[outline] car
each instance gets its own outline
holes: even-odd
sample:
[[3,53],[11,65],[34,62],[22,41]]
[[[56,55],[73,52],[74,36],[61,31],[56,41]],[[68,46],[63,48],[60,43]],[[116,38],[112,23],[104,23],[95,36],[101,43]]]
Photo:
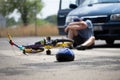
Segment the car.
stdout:
[[[65,24],[67,24],[71,22],[73,18],[79,17],[79,18],[90,19],[92,21],[94,28],[93,26],[94,32],[94,33],[96,40],[105,40],[107,44],[113,44],[115,40],[120,40],[120,0],[85,0],[82,4],[78,6],[76,4],[76,8],[74,3],[74,5],[72,4],[70,4],[70,8],[72,8],[72,12],[71,10],[66,17],[66,21]],[[64,26],[64,27],[65,28],[67,25]]]

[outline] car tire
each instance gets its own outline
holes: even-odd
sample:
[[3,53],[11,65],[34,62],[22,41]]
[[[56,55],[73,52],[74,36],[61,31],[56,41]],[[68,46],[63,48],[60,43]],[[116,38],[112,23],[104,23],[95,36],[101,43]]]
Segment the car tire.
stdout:
[[113,44],[114,44],[114,41],[116,40],[106,40],[106,42],[108,45]]

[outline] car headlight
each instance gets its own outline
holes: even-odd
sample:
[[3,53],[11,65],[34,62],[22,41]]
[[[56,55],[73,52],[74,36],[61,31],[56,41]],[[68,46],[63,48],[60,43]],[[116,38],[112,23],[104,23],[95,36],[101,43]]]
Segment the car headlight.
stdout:
[[120,14],[113,14],[110,16],[110,20],[120,20]]
[[66,19],[66,25],[70,23],[71,22],[73,22],[73,19],[78,18],[80,17],[76,16],[67,16]]

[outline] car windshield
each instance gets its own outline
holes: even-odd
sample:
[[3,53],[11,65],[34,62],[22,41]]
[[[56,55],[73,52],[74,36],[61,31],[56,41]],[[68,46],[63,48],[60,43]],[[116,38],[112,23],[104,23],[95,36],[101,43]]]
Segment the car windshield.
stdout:
[[85,0],[82,5],[86,5],[93,4],[106,3],[119,3],[120,1],[120,0]]
[[69,5],[72,4],[77,4],[77,1],[79,0],[60,0],[62,1],[61,5],[61,9],[69,9]]

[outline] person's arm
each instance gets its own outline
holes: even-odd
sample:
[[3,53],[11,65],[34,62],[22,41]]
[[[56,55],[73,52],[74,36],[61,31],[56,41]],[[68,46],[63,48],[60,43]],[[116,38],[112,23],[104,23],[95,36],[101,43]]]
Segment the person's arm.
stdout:
[[73,22],[68,25],[65,29],[65,31],[66,33],[69,29],[74,30],[81,30],[87,28],[87,26],[86,22],[82,21],[78,21],[80,22]]

